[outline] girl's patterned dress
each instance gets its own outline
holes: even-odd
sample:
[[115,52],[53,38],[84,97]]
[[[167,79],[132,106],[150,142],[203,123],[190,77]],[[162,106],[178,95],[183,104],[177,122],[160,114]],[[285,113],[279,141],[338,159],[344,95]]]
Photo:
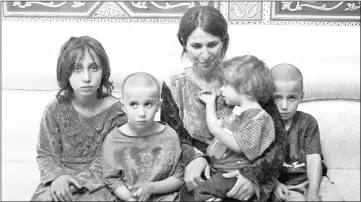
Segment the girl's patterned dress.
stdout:
[[92,117],[85,117],[81,115],[76,111],[71,103],[65,101],[61,103],[54,99],[46,108],[41,121],[39,138],[37,148],[37,161],[41,175],[40,179],[41,183],[37,188],[31,200],[33,201],[52,200],[50,193],[50,186],[51,182],[61,175],[72,175],[83,188],[77,193],[73,195],[74,200],[99,201],[111,201],[117,199],[105,185],[102,178],[102,144],[107,134],[115,127],[125,123],[127,120],[126,116],[122,110],[120,102],[117,102],[100,113]]

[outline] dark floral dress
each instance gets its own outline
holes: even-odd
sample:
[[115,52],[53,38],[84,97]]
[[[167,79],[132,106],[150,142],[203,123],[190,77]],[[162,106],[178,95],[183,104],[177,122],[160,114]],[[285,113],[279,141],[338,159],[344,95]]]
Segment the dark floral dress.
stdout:
[[107,134],[115,127],[125,123],[127,119],[122,109],[119,101],[115,103],[100,113],[92,117],[84,117],[78,113],[70,102],[59,103],[56,99],[46,106],[41,122],[37,150],[37,161],[40,172],[40,184],[37,188],[31,200],[34,201],[47,200],[51,200],[50,191],[50,186],[51,182],[61,175],[67,174],[73,176],[76,180],[84,188],[78,193],[74,194],[74,200],[111,201],[117,199],[105,185],[102,178],[102,144]]
[[[186,68],[171,76],[169,80],[163,83],[162,88],[162,95],[163,103],[161,109],[161,121],[166,122],[177,131],[181,142],[182,152],[182,160],[185,166],[191,161],[196,158],[204,155],[207,147],[213,138],[208,129],[206,122],[206,116],[205,106],[198,98],[198,93],[201,89],[194,81],[191,72],[191,68]],[[251,165],[243,166],[239,170],[242,175],[253,182],[257,186],[256,191],[256,197],[252,197],[251,200],[260,201],[267,201],[271,193],[277,179],[284,160],[286,140],[286,134],[282,120],[273,99],[271,99],[266,103],[261,103],[263,108],[273,119],[275,126],[275,140],[265,152],[257,159]],[[217,97],[217,116],[222,119],[225,114],[231,113],[231,108],[227,106],[223,99]]]

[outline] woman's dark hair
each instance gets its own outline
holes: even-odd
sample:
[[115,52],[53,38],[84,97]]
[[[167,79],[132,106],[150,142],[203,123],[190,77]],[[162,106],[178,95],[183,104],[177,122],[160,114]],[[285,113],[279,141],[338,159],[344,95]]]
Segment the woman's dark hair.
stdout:
[[66,42],[65,42],[61,48],[60,53],[57,64],[57,79],[60,89],[56,95],[57,99],[61,101],[73,99],[74,93],[69,81],[69,78],[73,72],[74,66],[78,61],[81,61],[87,51],[91,56],[94,60],[95,55],[98,58],[101,64],[102,72],[102,77],[101,81],[100,86],[97,92],[97,97],[102,98],[107,96],[111,94],[114,88],[112,84],[109,80],[110,75],[110,71],[109,60],[105,50],[99,41],[91,37],[87,36],[83,36],[79,37],[72,37]]
[[223,46],[221,56],[223,58],[228,48],[229,43],[228,26],[227,22],[219,10],[211,6],[196,6],[188,9],[184,14],[181,19],[177,36],[180,43],[183,47],[182,56],[186,52],[185,45],[186,47],[188,38],[196,28],[200,27],[206,32],[215,36],[221,37],[220,38],[223,43]]

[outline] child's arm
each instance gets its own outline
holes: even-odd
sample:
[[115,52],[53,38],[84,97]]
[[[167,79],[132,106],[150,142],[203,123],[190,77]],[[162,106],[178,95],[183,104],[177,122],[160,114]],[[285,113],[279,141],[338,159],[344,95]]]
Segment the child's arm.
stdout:
[[120,186],[113,192],[117,197],[118,198],[124,201],[136,201],[136,199],[132,197],[132,194],[128,188],[127,188],[124,184]]
[[223,128],[222,128],[220,123],[216,115],[215,104],[210,103],[212,104],[207,104],[206,109],[206,121],[210,132],[216,139],[222,143],[228,148],[233,151],[238,153],[242,151],[240,146],[237,142],[235,136],[231,133],[230,133]]
[[136,191],[136,195],[132,196],[138,198],[139,201],[144,201],[148,200],[151,195],[156,194],[161,194],[170,193],[174,191],[178,190],[183,186],[184,182],[181,180],[173,176],[171,176],[163,180],[154,182],[149,182],[133,185],[128,188],[132,191]]
[[109,189],[115,195],[120,199],[124,200],[125,201],[132,201],[136,200],[131,197],[131,193],[123,181],[121,174],[123,171],[122,167],[120,165],[118,161],[113,157],[114,151],[117,147],[115,145],[112,136],[112,131],[106,138],[103,144],[104,144],[103,155],[102,170],[103,180],[105,184]]
[[305,138],[304,142],[305,146],[306,162],[307,175],[309,183],[309,189],[306,198],[309,201],[320,201],[319,193],[319,189],[321,181],[322,175],[322,160],[321,153],[322,155],[321,146],[320,135],[317,121],[313,116],[309,115],[306,120],[308,121],[308,125],[305,129]]
[[307,175],[309,183],[309,188],[307,194],[307,201],[321,201],[320,197],[319,196],[319,189],[321,181],[322,175],[322,166],[321,155],[317,153],[313,154],[310,154],[306,155]]
[[178,190],[183,186],[184,182],[181,180],[173,176],[171,176],[162,181],[154,182],[153,183],[153,188],[154,188],[153,192],[154,194],[158,194],[169,193]]
[[212,123],[219,125],[221,124],[217,124],[219,121],[216,114],[216,102],[215,104],[216,96],[217,96],[215,90],[211,89],[213,90],[204,90],[200,91],[198,95],[201,101],[205,103],[206,105],[206,121],[209,127]]
[[208,128],[211,133],[217,140],[221,142],[228,148],[236,152],[240,152],[240,148],[236,141],[235,137],[221,127],[221,123],[219,119],[217,118],[216,109],[216,105],[215,101],[216,97],[216,93],[213,89],[209,91],[202,91],[199,93],[199,97],[206,105],[206,120]]

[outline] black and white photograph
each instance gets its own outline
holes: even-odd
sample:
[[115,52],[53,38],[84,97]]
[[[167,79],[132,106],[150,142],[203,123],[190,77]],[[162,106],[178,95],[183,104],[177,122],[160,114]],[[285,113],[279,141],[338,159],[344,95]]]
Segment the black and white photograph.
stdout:
[[253,201],[360,201],[360,1],[179,1],[0,1],[1,24],[1,148],[2,152],[1,201]]

